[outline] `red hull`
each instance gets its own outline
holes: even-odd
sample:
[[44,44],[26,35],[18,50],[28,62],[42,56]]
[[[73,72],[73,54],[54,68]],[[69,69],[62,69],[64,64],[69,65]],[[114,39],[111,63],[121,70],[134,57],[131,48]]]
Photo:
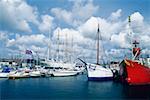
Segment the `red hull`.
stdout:
[[124,78],[127,83],[131,85],[141,85],[150,84],[150,68],[147,67],[138,63],[139,62],[135,62],[131,60],[124,60],[125,64],[126,72],[126,77]]

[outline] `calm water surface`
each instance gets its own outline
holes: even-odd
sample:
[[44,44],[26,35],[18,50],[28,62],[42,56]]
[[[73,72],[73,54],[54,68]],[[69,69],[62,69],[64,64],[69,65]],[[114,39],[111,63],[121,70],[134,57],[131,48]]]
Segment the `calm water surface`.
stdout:
[[23,100],[21,99],[28,100],[47,100],[62,99],[66,100],[67,99],[72,99],[79,100],[83,99],[87,100],[98,99],[119,99],[123,100],[130,99],[139,99],[150,100],[150,86],[126,86],[119,83],[113,82],[91,82],[87,81],[87,76],[85,75],[77,75],[79,76],[65,77],[59,77],[39,78],[34,78],[20,79],[14,80],[4,79],[0,79],[0,99],[3,100]]

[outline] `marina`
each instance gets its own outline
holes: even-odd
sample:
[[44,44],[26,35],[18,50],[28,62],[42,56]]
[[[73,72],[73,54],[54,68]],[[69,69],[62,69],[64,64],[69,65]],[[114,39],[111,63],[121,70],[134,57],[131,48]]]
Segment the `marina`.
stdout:
[[[80,58],[77,59],[77,63],[69,61],[66,62],[58,60],[40,59],[38,56],[38,59],[34,59],[34,55],[32,55],[32,50],[26,50],[24,55],[31,55],[32,59],[19,58],[15,59],[1,59],[0,62],[1,66],[0,67],[0,73],[1,95],[1,99],[21,99],[19,98],[28,99],[66,99],[92,99],[103,98],[108,99],[113,98],[122,99],[126,99],[130,98],[134,99],[138,98],[139,99],[149,99],[150,95],[148,95],[150,92],[150,74],[149,57],[146,61],[139,57],[141,50],[138,46],[139,42],[131,40],[133,43],[131,44],[132,52],[132,56],[131,60],[126,58],[121,62],[114,62],[105,64],[104,62],[99,63],[100,59],[99,58],[99,51],[100,47],[99,46],[100,43],[98,38],[102,38],[100,34],[99,24],[98,23],[97,35],[98,37],[96,58],[96,63],[89,63],[85,61]],[[131,20],[129,15],[129,17],[129,27]],[[102,55],[101,58],[105,58]],[[24,91],[20,91],[24,88]],[[118,92],[114,93],[114,90]],[[59,55],[56,57],[59,58]],[[58,36],[59,39],[59,33]],[[104,48],[101,49],[104,50]]]
[[76,100],[106,100],[110,99],[115,100],[150,100],[150,27],[148,10],[150,1],[146,0],[139,1],[137,0],[132,1],[128,0],[124,1],[114,0],[109,1],[107,0],[35,0],[0,0],[0,100]]

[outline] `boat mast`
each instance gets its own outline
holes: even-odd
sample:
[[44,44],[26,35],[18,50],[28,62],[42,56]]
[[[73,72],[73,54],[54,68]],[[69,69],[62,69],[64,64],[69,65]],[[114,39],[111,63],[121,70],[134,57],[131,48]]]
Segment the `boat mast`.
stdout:
[[71,45],[71,49],[72,47],[71,54],[71,62],[73,62],[74,55],[74,51],[72,50],[74,50],[73,46],[74,48],[73,41],[74,43],[73,39],[73,35],[72,34]]
[[48,48],[48,52],[47,59],[49,60],[51,52],[50,49],[50,39],[51,41],[50,37],[50,33],[49,31],[49,35]]
[[57,54],[57,61],[59,61],[59,30],[58,28],[58,32],[57,36],[58,34],[57,39],[57,43],[58,47]]
[[100,32],[99,28],[99,24],[98,23],[97,35],[97,64],[99,64],[99,30]]
[[131,54],[131,58],[133,58],[134,54],[133,56],[133,51],[132,47],[133,49],[132,44],[132,40],[133,36],[132,38],[131,26],[131,20],[130,16],[128,16],[128,20],[129,30],[129,35],[131,35],[131,41],[130,39],[131,45],[131,51],[132,49]]
[[68,53],[67,49],[68,45],[67,32],[65,35],[65,57],[67,62],[68,60],[68,54],[66,53]]

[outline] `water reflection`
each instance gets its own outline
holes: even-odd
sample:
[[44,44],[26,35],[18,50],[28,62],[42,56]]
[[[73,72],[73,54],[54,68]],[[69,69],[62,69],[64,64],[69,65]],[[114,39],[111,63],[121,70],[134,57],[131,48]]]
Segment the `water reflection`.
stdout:
[[78,75],[80,76],[64,77],[59,77],[39,78],[29,78],[25,79],[9,80],[5,80],[1,81],[0,79],[1,91],[2,100],[3,99],[28,99],[70,99],[96,99],[125,99],[123,100],[130,99],[139,98],[143,99],[148,99],[150,98],[149,93],[150,95],[150,86],[131,86],[123,85],[120,83],[116,83],[111,81],[105,82],[96,82],[88,81],[86,75]]
[[149,99],[150,100],[150,85],[139,85],[135,86],[123,85],[123,91],[125,95],[126,98],[136,98],[141,99],[139,98],[144,99]]
[[88,88],[87,86],[88,90],[88,97],[91,98],[109,98],[107,99],[112,98],[121,98],[122,96],[122,91],[121,93],[122,89],[120,84],[113,83],[112,81],[108,81],[110,82],[88,82]]

